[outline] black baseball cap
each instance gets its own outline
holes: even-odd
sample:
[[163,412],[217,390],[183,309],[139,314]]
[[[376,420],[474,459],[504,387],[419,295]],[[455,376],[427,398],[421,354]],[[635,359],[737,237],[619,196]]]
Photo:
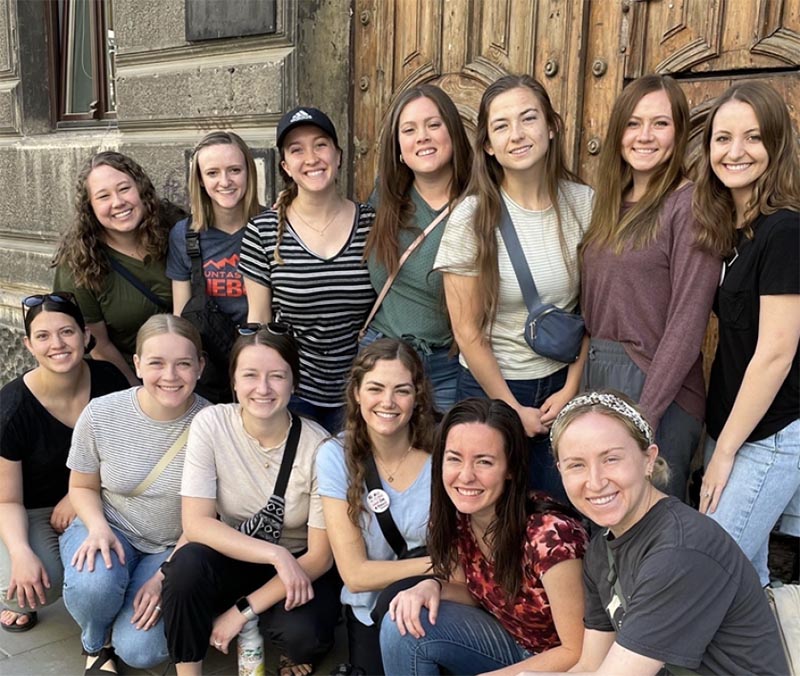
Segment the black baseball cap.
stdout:
[[329,117],[319,109],[313,107],[301,106],[293,109],[284,114],[280,120],[277,127],[277,147],[281,148],[287,134],[296,127],[304,125],[312,125],[318,127],[327,135],[332,138],[334,145],[339,146],[335,128]]

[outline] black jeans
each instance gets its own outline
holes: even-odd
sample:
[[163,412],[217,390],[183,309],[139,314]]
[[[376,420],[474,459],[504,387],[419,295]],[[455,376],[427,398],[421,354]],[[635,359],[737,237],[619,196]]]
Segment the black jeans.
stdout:
[[[239,597],[250,594],[277,574],[271,565],[249,563],[232,559],[205,545],[191,542],[178,550],[170,561],[162,566],[165,576],[162,595],[163,616],[169,654],[174,663],[203,661],[208,649],[214,618],[231,607]],[[260,615],[260,629],[263,635],[277,645],[296,664],[315,664],[333,647],[335,626],[340,612],[339,596],[342,584],[335,567],[313,582],[314,598],[304,605],[286,612],[282,601]]]
[[380,647],[380,624],[374,624],[370,626],[362,624],[354,614],[350,606],[345,606],[345,615],[348,638],[349,658],[350,664],[360,667],[370,676],[383,676],[384,672]]

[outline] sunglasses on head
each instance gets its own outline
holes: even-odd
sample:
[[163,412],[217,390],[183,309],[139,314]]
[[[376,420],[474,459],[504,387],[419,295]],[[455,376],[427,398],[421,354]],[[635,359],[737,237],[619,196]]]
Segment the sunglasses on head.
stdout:
[[51,302],[57,304],[62,304],[77,305],[74,295],[70,292],[58,291],[54,291],[53,293],[32,295],[25,298],[21,301],[23,314],[35,307],[39,306],[46,302]]
[[270,334],[279,336],[288,335],[293,335],[292,327],[288,323],[280,322],[269,322],[264,324],[253,322],[250,322],[239,325],[238,330],[239,334],[243,336],[249,336],[254,334],[261,330],[267,330]]

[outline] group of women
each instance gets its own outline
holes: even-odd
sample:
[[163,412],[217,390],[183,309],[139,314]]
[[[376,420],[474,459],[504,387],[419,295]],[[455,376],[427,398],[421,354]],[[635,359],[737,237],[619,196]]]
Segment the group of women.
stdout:
[[[334,125],[322,111],[302,106],[283,116],[276,134],[285,186],[272,210],[259,207],[251,152],[231,131],[208,134],[193,152],[189,184],[191,214],[178,222],[137,163],[119,153],[97,153],[79,175],[76,216],[57,253],[56,292],[24,299],[25,344],[39,365],[2,389],[0,481],[0,622],[6,631],[28,631],[62,587],[66,606],[80,626],[88,674],[114,671],[116,657],[143,668],[171,657],[179,674],[200,673],[209,645],[226,652],[247,621],[259,617],[261,631],[279,647],[282,676],[309,674],[332,645],[334,625],[344,604],[350,657],[339,673],[539,672],[656,673],[663,665],[711,673],[781,673],[787,669],[761,587],[769,583],[766,555],[769,533],[780,518],[782,530],[800,536],[800,363],[800,168],[787,107],[775,91],[758,81],[735,84],[710,108],[693,183],[684,169],[690,114],[682,91],[670,77],[648,75],[627,86],[612,110],[595,192],[565,168],[562,121],[541,84],[527,76],[503,76],[482,97],[472,150],[455,106],[442,90],[426,84],[402,93],[386,116],[376,188],[367,205],[344,199],[335,186],[342,156]],[[573,360],[561,361],[533,352],[523,332],[532,310],[517,274],[522,259],[534,277],[539,303],[582,314],[587,332]],[[229,357],[211,359],[210,333],[195,328],[198,288],[200,307],[240,328]],[[691,456],[699,443],[708,410],[700,513],[684,504]],[[700,350],[711,307],[719,318],[719,343],[706,401]],[[602,529],[589,545],[583,522],[566,501]]]

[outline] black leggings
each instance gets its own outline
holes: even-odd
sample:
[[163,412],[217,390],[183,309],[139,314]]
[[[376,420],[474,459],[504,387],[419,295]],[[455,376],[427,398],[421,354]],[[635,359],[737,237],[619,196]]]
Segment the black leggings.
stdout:
[[[170,657],[175,663],[203,661],[208,649],[214,618],[231,607],[237,599],[258,589],[277,573],[271,565],[249,563],[232,559],[205,545],[191,542],[178,550],[170,561],[162,566],[165,575],[162,597],[164,623]],[[282,601],[260,615],[260,629],[266,638],[277,644],[288,658],[297,664],[315,664],[333,647],[334,631],[340,610],[339,598],[341,583],[337,570],[333,568],[313,583],[314,599],[287,612]]]

